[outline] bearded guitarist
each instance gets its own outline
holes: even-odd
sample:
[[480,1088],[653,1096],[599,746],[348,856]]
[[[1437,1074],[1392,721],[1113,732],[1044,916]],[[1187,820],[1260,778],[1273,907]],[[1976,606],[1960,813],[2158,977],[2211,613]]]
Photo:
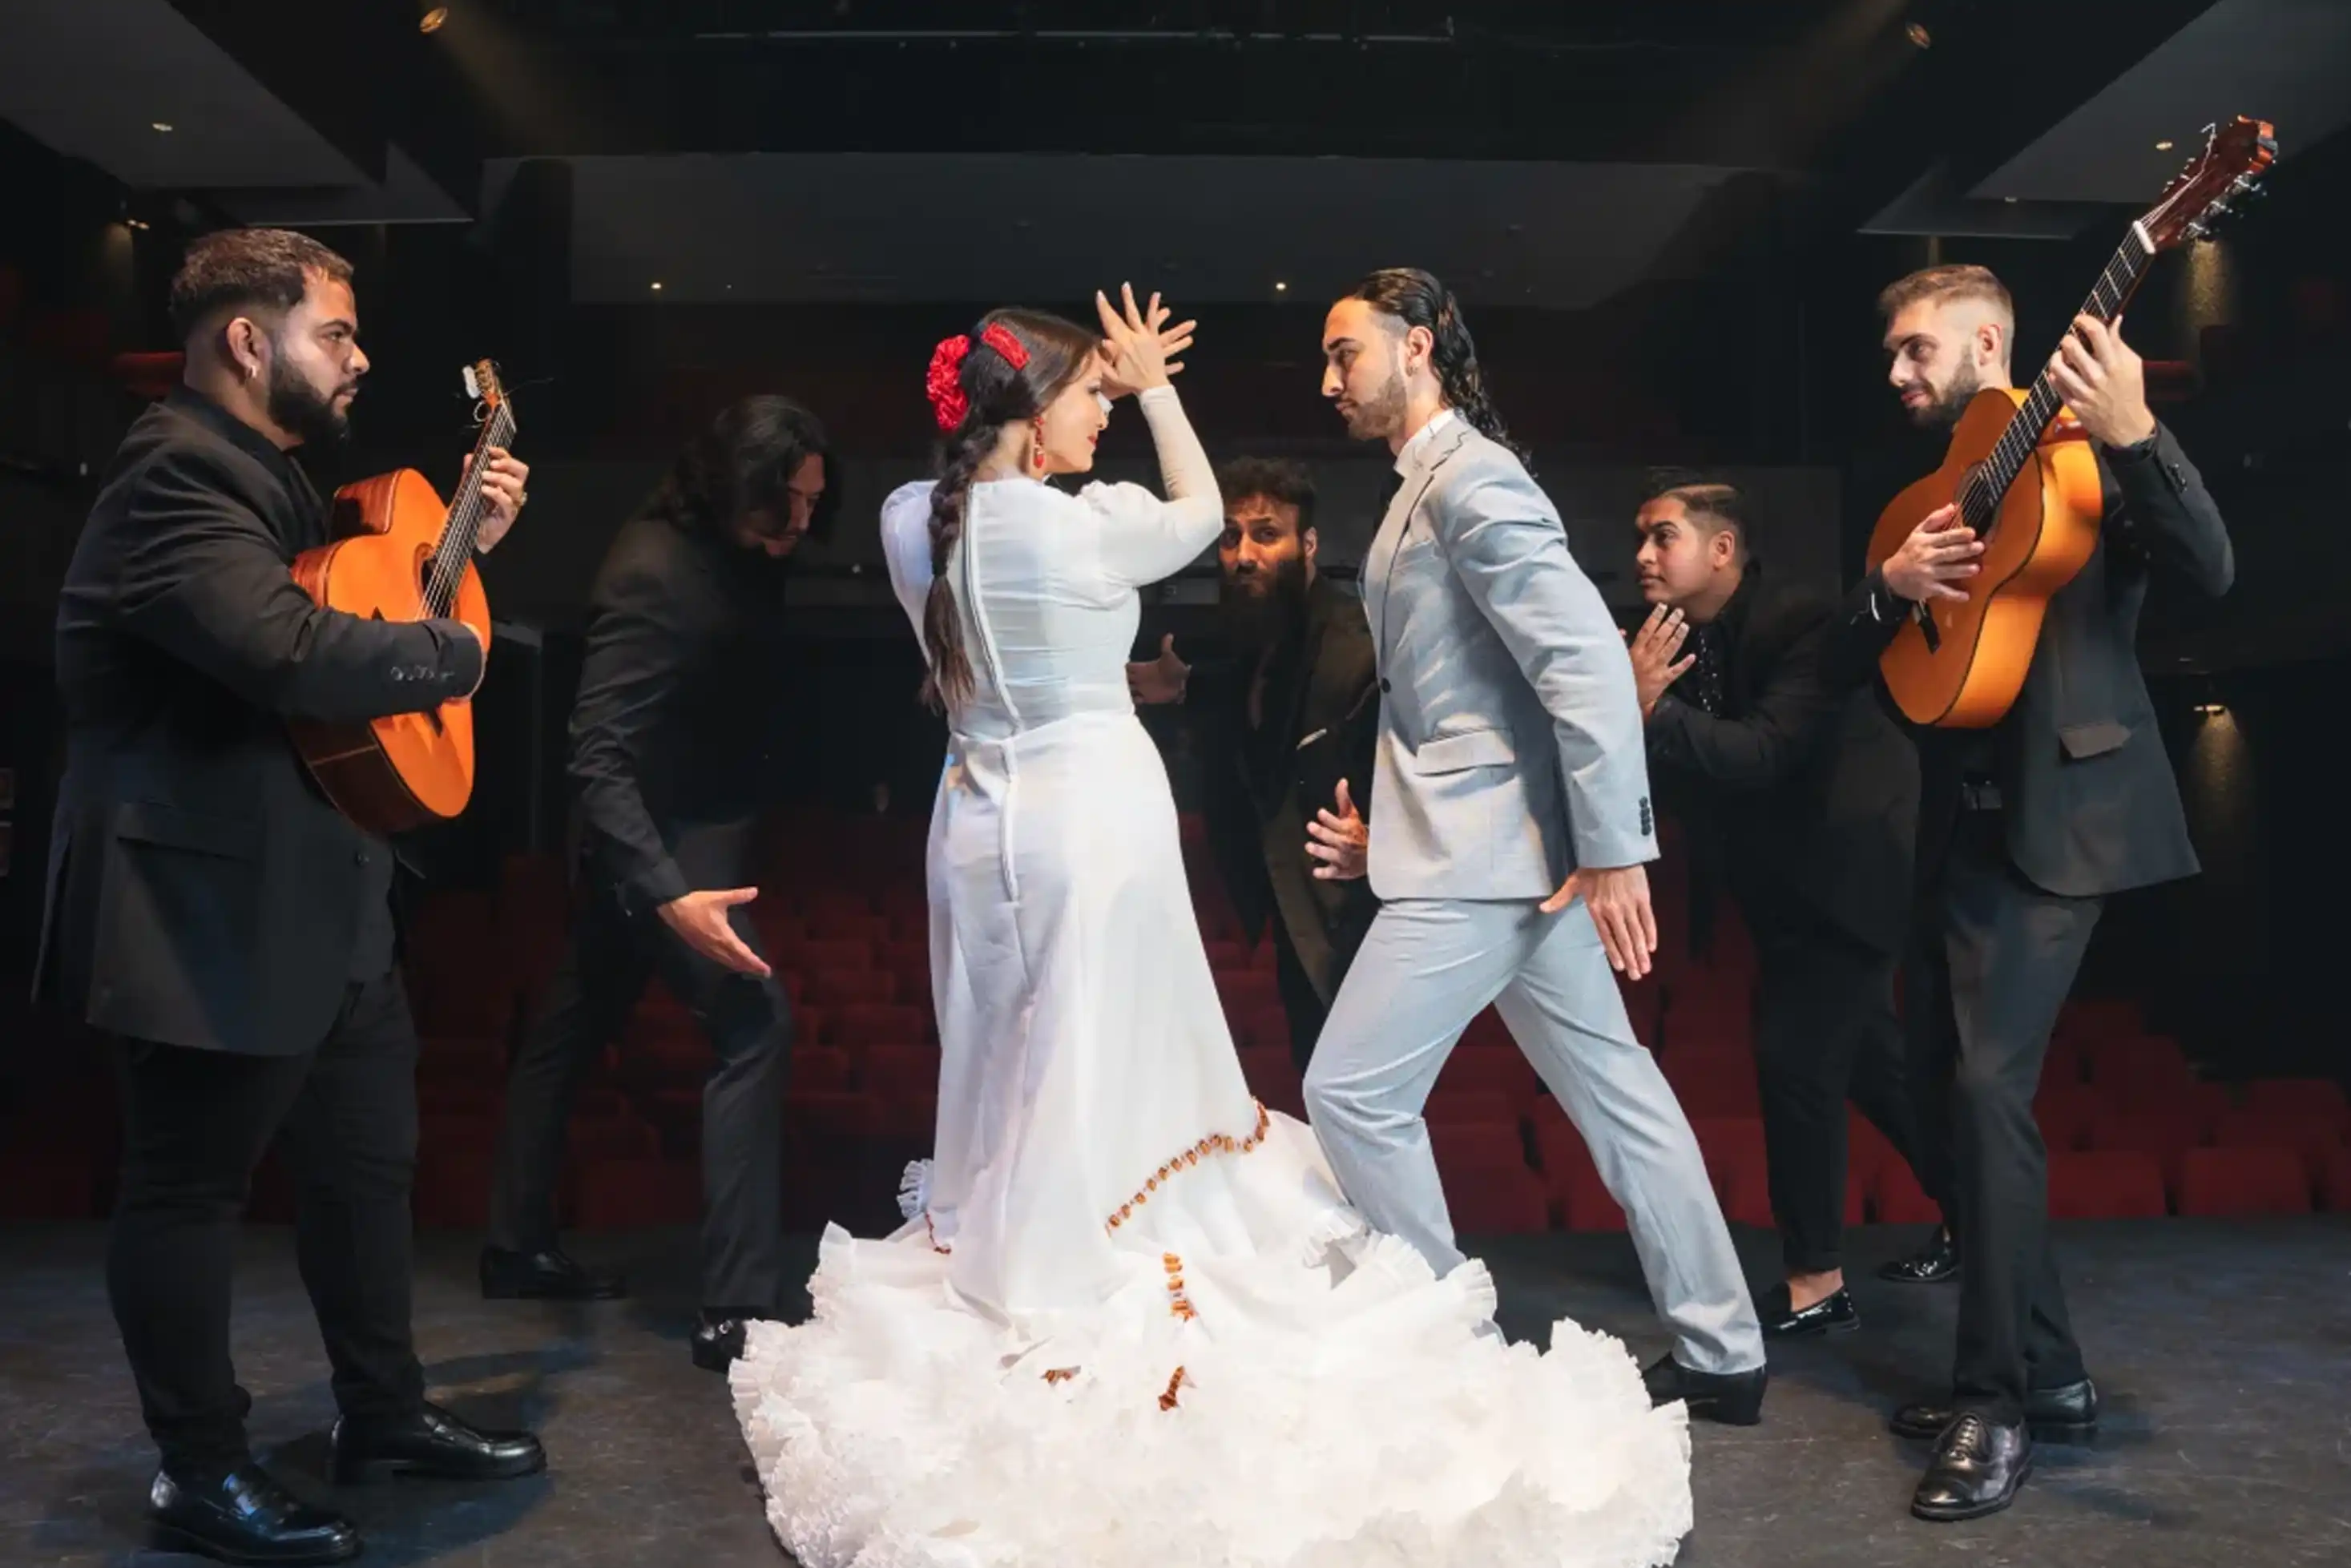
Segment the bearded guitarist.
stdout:
[[[2199,868],[2135,646],[2147,584],[2159,570],[2216,597],[2231,585],[2234,556],[2223,521],[2199,475],[2147,407],[2140,360],[2112,325],[2076,317],[2048,366],[2050,381],[2096,449],[2105,502],[2095,549],[2077,575],[2053,597],[2018,701],[1992,728],[1917,730],[1922,764],[1915,967],[1909,986],[1913,1082],[1922,1087],[1921,1130],[1947,1139],[1962,1295],[1950,1396],[1899,1409],[1893,1429],[1937,1444],[1912,1511],[1930,1521],[1975,1518],[2007,1507],[2032,1464],[2033,1438],[2081,1438],[2095,1430],[2100,1401],[2074,1341],[2046,1230],[2046,1156],[2031,1109],[2051,1030],[2108,894],[2193,875]],[[2006,288],[1984,267],[1948,265],[1903,277],[1880,295],[1891,383],[1917,425],[1948,430],[1980,389],[2010,389],[2013,307]],[[1845,645],[1875,658],[1922,602],[1967,595],[1981,543],[1945,506],[1868,581],[1844,620]]]

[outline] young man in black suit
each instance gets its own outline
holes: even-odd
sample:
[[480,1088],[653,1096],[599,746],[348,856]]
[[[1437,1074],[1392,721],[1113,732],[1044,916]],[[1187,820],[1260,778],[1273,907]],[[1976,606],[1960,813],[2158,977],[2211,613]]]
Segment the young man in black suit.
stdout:
[[[339,438],[365,371],[348,262],[300,235],[258,229],[215,234],[195,243],[172,288],[172,313],[185,347],[184,382],[139,418],[120,450],[68,570],[57,616],[57,663],[68,734],[36,988],[114,1038],[127,1138],[108,1261],[109,1292],[162,1464],[151,1492],[152,1523],[169,1544],[238,1562],[340,1562],[360,1550],[354,1526],[286,1493],[251,1458],[228,1343],[233,1251],[252,1171],[280,1130],[298,1191],[297,1254],[333,1368],[335,1470],[350,1480],[380,1462],[456,1479],[496,1479],[542,1469],[544,1454],[528,1434],[479,1432],[428,1403],[411,1335],[411,1193],[416,1145],[415,1034],[395,962],[390,846],[343,818],[315,787],[287,738],[287,718],[350,721],[429,709],[475,691],[486,664],[480,632],[458,622],[386,622],[319,608],[288,573],[298,552],[328,542],[327,509],[290,452]],[[502,537],[522,505],[527,468],[501,451],[490,457],[482,548]]]
[[1206,813],[1219,869],[1250,940],[1270,925],[1294,1061],[1303,1072],[1330,1004],[1378,907],[1361,868],[1379,700],[1374,660],[1362,601],[1317,570],[1316,494],[1311,476],[1297,463],[1244,457],[1219,473],[1228,524],[1219,543],[1220,605],[1230,644],[1229,658],[1195,673],[1165,638],[1158,658],[1130,665],[1130,683],[1139,704],[1184,703],[1195,719],[1207,783]]
[[[2074,1337],[2046,1230],[2046,1156],[2031,1109],[2051,1030],[2108,894],[2193,875],[2199,867],[2135,648],[2139,615],[2157,570],[2210,596],[2229,589],[2235,567],[2227,528],[2199,474],[2147,404],[2140,360],[2113,328],[2085,316],[2074,321],[2046,369],[2053,387],[2095,445],[2106,503],[2096,547],[2083,569],[2051,599],[2023,685],[2012,709],[1989,731],[1922,730],[1918,914],[1922,962],[1906,1002],[1928,1136],[1949,1138],[1962,1282],[1951,1398],[1902,1407],[1893,1420],[1896,1433],[1936,1439],[1935,1456],[1912,1500],[1915,1515],[1933,1521],[1972,1518],[2006,1508],[2031,1466],[2034,1437],[2081,1437],[2095,1429],[2100,1402]],[[1948,430],[1980,388],[2010,389],[2013,307],[1999,279],[1980,267],[1934,267],[1895,282],[1880,296],[1892,382],[1915,423]],[[1929,517],[1913,538],[1940,539],[1872,575],[1845,612],[1839,637],[1867,658],[1891,643],[1917,602],[1966,595],[1980,545],[1949,507]]]
[[779,396],[755,396],[729,407],[685,449],[649,503],[616,537],[593,587],[580,681],[572,715],[569,771],[581,808],[584,899],[540,1012],[512,1066],[480,1278],[485,1296],[583,1299],[622,1294],[622,1281],[580,1266],[558,1248],[553,1197],[571,1103],[583,1072],[613,1039],[655,972],[700,1022],[718,1059],[704,1088],[703,1312],[690,1341],[696,1364],[721,1371],[741,1352],[746,1320],[774,1314],[785,1282],[781,1211],[781,1101],[793,1025],[788,997],[770,973],[743,905],[756,895],[755,815],[770,784],[769,747],[791,668],[782,641],[785,565],[821,511],[829,479],[825,433],[810,412]]
[[1766,1334],[1786,1338],[1854,1329],[1860,1321],[1843,1277],[1841,1248],[1849,1096],[1917,1168],[1915,1110],[1894,1003],[1894,976],[1907,936],[1918,783],[1914,747],[1881,709],[1864,675],[1828,664],[1833,601],[1766,578],[1745,497],[1728,484],[1687,483],[1663,489],[1638,510],[1636,562],[1644,598],[1656,608],[1629,644],[1660,792],[1685,812],[1754,935],[1761,968],[1755,1037],[1772,1207],[1782,1238],[1787,1283],[1757,1301]]

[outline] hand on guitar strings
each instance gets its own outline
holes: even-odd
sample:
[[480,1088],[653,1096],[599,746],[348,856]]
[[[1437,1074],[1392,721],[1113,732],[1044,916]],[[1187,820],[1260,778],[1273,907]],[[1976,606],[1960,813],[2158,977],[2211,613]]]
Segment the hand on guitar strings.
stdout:
[[1969,595],[1950,584],[1974,577],[1980,570],[1977,560],[1985,548],[1973,530],[1960,522],[1959,506],[1954,502],[1928,514],[1880,569],[1888,591],[1905,601],[1918,604],[1934,599],[1964,601]]
[[1659,604],[1636,632],[1628,634],[1628,648],[1635,677],[1639,706],[1645,720],[1648,718],[1666,690],[1696,664],[1695,653],[1676,659],[1691,628],[1680,610]]
[[1543,914],[1557,913],[1580,897],[1584,899],[1612,967],[1630,980],[1639,980],[1650,971],[1658,936],[1645,866],[1637,863],[1617,868],[1591,867],[1575,870],[1555,894],[1540,906]]
[[758,895],[754,888],[694,891],[658,907],[660,917],[697,953],[730,970],[764,978],[770,977],[770,967],[736,934],[727,917],[730,908],[750,902]]
[[[502,447],[491,447],[481,486],[486,509],[476,533],[475,549],[485,553],[493,549],[513,526],[525,502],[528,466]],[[464,458],[461,472],[471,472],[471,453]]]
[[2086,434],[2110,449],[2133,445],[2155,434],[2157,423],[2146,399],[2142,360],[2120,337],[2121,317],[2110,325],[2082,314],[2061,341],[2047,368],[2051,382]]
[[1316,818],[1306,825],[1311,841],[1305,846],[1308,855],[1320,862],[1311,873],[1317,880],[1358,880],[1367,873],[1368,828],[1352,800],[1348,782],[1343,776],[1337,782],[1334,796],[1337,813],[1327,808],[1318,810]]

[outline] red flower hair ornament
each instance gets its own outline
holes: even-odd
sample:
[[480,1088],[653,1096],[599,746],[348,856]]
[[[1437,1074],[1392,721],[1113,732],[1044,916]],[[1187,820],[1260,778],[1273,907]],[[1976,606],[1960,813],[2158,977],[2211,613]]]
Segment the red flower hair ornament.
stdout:
[[[962,364],[974,345],[971,337],[959,335],[938,342],[927,370],[925,390],[940,431],[952,432],[961,425],[968,413],[968,401],[959,382]],[[1024,369],[1029,360],[1028,350],[1002,323],[990,323],[980,334],[980,343],[993,350],[1016,371]]]

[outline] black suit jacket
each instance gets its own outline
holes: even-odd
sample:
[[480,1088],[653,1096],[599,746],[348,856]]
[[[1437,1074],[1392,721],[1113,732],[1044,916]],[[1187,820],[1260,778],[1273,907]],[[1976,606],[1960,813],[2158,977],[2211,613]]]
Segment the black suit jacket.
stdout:
[[1715,716],[1668,691],[1656,704],[1646,727],[1650,752],[1671,798],[1689,799],[1720,826],[1729,886],[1759,936],[1768,936],[1787,900],[1792,900],[1874,949],[1898,953],[1908,920],[1920,781],[1915,747],[1882,710],[1865,679],[1829,657],[1840,608],[1823,597],[1771,585],[1756,565],[1717,622],[1726,637],[1725,713]]
[[1305,623],[1294,655],[1280,664],[1288,679],[1270,684],[1262,697],[1263,728],[1249,729],[1247,704],[1254,667],[1206,668],[1194,677],[1186,702],[1195,713],[1207,786],[1206,810],[1214,851],[1248,935],[1254,937],[1277,918],[1327,1008],[1378,908],[1366,878],[1333,882],[1311,876],[1318,862],[1305,853],[1306,825],[1317,810],[1333,804],[1337,781],[1344,776],[1356,808],[1367,817],[1378,715],[1377,674],[1369,630],[1361,600],[1328,578],[1318,577],[1309,590]]
[[[2138,623],[2151,576],[2159,566],[2208,595],[2223,594],[2234,580],[2233,549],[2216,502],[2167,427],[2137,449],[2099,451],[2105,503],[2097,546],[2078,575],[2051,599],[2035,653],[2016,704],[1992,733],[1996,784],[2003,797],[2008,852],[2019,870],[2036,885],[2063,896],[2097,896],[2185,877],[2199,871],[2176,781],[2162,743],[2136,649]],[[1875,573],[1847,612],[1844,641],[1870,658],[1892,640],[1908,607],[1894,602]],[[1933,761],[1953,748],[1929,746],[1924,811],[1931,823],[1957,808],[1957,774]]]
[[456,622],[384,622],[321,609],[291,580],[294,556],[327,539],[325,507],[301,471],[270,443],[204,396],[183,387],[141,414],[123,442],[76,548],[60,595],[56,649],[68,754],[57,801],[35,989],[99,1028],[142,1040],[260,1055],[288,1055],[317,1047],[331,1025],[371,922],[384,923],[392,867],[390,846],[353,827],[318,791],[285,733],[287,716],[349,721],[428,708],[471,689],[481,672],[481,647]]

